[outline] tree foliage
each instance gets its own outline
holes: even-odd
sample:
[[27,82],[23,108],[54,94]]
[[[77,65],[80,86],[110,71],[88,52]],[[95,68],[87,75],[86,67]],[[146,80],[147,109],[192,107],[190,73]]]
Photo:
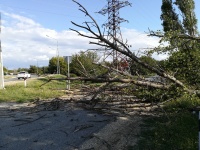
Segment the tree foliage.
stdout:
[[17,70],[18,72],[23,71],[28,71],[28,68],[18,68]]
[[197,20],[194,12],[195,6],[194,0],[176,0],[175,3],[177,5],[181,12],[182,20],[183,18],[182,25],[184,27],[185,33],[190,35],[193,36],[197,34]]
[[30,65],[30,67],[28,71],[29,73],[38,74],[39,75],[49,73],[48,71],[48,67],[47,66],[39,67],[34,65]]
[[[164,42],[168,42],[170,44],[164,48],[160,50],[160,52],[164,52],[168,51],[170,55],[170,56],[166,62],[166,66],[164,67],[167,67],[168,71],[173,72],[173,73],[177,79],[185,81],[188,84],[192,84],[192,85],[200,83],[200,76],[199,72],[200,64],[200,52],[199,50],[200,46],[199,42],[190,39],[180,38],[179,39],[179,35],[197,36],[198,35],[197,26],[197,20],[194,12],[195,4],[193,0],[176,0],[173,4],[172,0],[163,0],[163,2],[161,8],[162,12],[161,17],[163,24],[164,35],[162,39]],[[174,6],[177,6],[179,10],[180,14],[177,14],[175,10]]]
[[6,72],[9,70],[5,67],[3,67],[3,71]]
[[[148,75],[152,74],[152,71],[149,70],[143,67],[132,61],[131,63],[130,61],[130,70],[132,75],[139,75],[137,74],[142,75]],[[159,63],[153,58],[149,56],[141,56],[139,59],[144,62],[150,65],[155,66]]]
[[30,73],[38,73],[38,67],[34,65],[30,65],[30,67],[28,71]]
[[161,20],[163,20],[162,26],[163,24],[163,30],[166,32],[172,30],[180,30],[182,32],[183,30],[180,22],[178,16],[178,14],[176,14],[175,9],[174,10],[172,0],[163,0],[161,8],[162,13],[161,16]]
[[99,60],[99,58],[96,52],[90,51],[84,52],[82,51],[80,52],[79,53],[72,56],[72,61],[70,65],[70,70],[71,70],[70,72],[75,74],[79,76],[87,76],[87,77],[91,76],[95,76],[99,75],[104,72],[105,72],[105,69],[100,68],[100,67],[95,64],[93,64]]
[[[58,58],[56,57],[52,57],[49,61],[49,67],[48,65],[49,73],[53,74],[57,73],[57,62]],[[60,70],[60,74],[66,75],[67,73],[67,65],[63,57],[59,57],[59,64]]]

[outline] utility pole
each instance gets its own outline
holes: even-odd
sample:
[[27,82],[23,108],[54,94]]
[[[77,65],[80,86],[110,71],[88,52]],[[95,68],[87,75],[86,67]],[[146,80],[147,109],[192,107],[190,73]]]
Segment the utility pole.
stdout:
[[[0,89],[4,89],[4,77],[3,64],[2,53],[1,42],[1,38],[0,40]],[[0,35],[1,33],[1,11],[0,13]]]

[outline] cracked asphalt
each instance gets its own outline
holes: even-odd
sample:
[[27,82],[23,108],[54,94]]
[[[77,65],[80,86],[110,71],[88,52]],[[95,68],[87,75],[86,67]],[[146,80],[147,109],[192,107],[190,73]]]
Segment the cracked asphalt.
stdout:
[[[37,111],[33,111],[32,112],[33,108],[28,106],[29,104],[4,103],[0,103],[0,149],[3,150],[72,150],[79,149],[83,143],[94,137],[94,134],[105,127],[108,123],[115,121],[116,117],[109,115],[93,112],[95,111],[89,111],[78,107],[74,107],[71,103],[67,104],[66,105],[65,109],[59,110],[55,110],[47,111],[49,110]],[[25,107],[27,109],[21,109]]]

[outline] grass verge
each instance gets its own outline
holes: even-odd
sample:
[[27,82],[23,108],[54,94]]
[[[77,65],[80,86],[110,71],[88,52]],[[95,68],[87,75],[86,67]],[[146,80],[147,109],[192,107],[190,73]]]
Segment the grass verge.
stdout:
[[[59,97],[65,94],[66,85],[66,81],[58,81],[54,80],[48,83],[47,82],[48,81],[48,77],[44,78],[31,80],[29,78],[27,81],[27,85],[26,89],[24,86],[24,82],[16,83],[11,85],[7,85],[5,90],[0,90],[0,102],[9,102],[7,101],[23,102],[32,101],[36,99],[45,99]],[[57,75],[55,77],[59,78],[61,77]],[[54,77],[53,75],[52,79]],[[44,84],[45,83],[47,83],[48,84]],[[40,86],[43,85],[42,87]]]
[[141,130],[141,134],[139,138],[140,139],[137,145],[133,148],[131,149],[138,150],[194,150],[198,149],[198,113],[193,114],[190,110],[194,107],[199,106],[200,102],[199,98],[193,96],[183,95],[182,97],[178,99],[167,104],[164,108],[166,110],[167,114],[160,115],[159,117],[147,117],[145,120]]

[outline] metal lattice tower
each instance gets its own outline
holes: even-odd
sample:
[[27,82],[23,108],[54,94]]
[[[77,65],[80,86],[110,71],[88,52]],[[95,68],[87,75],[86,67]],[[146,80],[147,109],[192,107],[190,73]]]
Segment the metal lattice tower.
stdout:
[[[108,15],[108,21],[104,24],[103,25],[107,30],[107,36],[108,40],[113,42],[113,43],[117,44],[116,40],[114,39],[117,39],[122,42],[123,42],[122,36],[121,34],[120,25],[123,21],[124,22],[128,21],[120,17],[120,9],[127,6],[131,6],[131,3],[127,2],[129,1],[115,0],[107,0],[108,3],[101,11],[97,12],[103,15],[109,14]],[[116,53],[118,52],[116,50],[112,50],[106,49],[105,52],[105,58],[112,57],[114,63],[116,68],[118,69],[118,62],[125,57],[121,55],[123,54]]]

